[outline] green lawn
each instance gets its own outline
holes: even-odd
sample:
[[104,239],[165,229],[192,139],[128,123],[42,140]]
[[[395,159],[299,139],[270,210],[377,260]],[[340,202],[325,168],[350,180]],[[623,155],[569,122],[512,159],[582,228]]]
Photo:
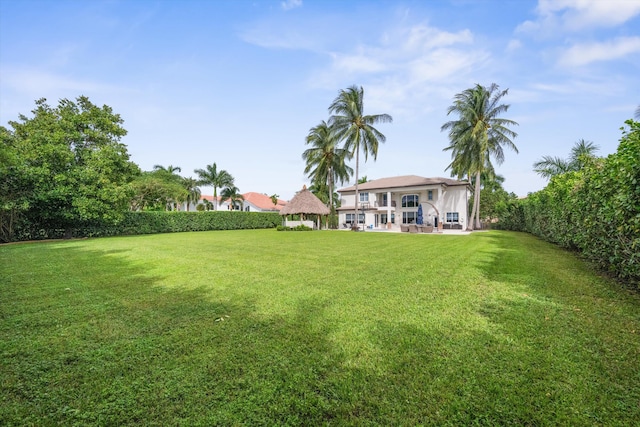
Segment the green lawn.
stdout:
[[170,234],[0,246],[0,424],[5,425],[421,425],[586,425],[629,426],[640,423],[640,296],[598,276],[573,255],[523,233],[483,232],[462,236],[335,232],[278,232],[272,230]]

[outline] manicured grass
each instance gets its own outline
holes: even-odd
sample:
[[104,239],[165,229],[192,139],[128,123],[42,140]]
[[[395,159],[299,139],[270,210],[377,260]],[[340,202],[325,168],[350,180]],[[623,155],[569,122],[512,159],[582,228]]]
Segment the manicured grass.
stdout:
[[493,232],[456,236],[336,232],[277,232],[273,230],[188,233],[0,246],[0,424],[9,425],[596,425],[626,426],[640,423],[640,298],[620,285],[599,277],[572,255],[523,233]]

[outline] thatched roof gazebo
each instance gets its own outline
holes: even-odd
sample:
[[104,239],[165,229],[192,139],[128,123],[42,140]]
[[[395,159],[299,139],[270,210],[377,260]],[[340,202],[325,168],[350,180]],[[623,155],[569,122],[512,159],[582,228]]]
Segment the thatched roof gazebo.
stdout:
[[[304,223],[304,215],[316,215],[321,216],[330,214],[330,209],[325,205],[312,192],[307,189],[305,185],[280,211],[280,215],[294,215],[298,214],[301,215],[301,221],[295,222],[295,226]],[[287,221],[287,225],[289,225],[290,221]],[[319,218],[318,220],[318,229],[319,227]]]

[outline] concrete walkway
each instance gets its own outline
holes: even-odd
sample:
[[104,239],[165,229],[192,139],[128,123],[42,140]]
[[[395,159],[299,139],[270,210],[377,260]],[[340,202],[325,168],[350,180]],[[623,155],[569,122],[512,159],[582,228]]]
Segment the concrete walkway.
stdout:
[[[365,228],[364,230],[360,230],[368,233],[372,232],[377,233],[389,233],[404,234],[408,234],[431,235],[429,234],[438,235],[468,235],[474,232],[473,231],[459,230],[447,230],[435,231],[431,233],[415,233],[403,232],[398,228],[390,229],[386,229],[372,228],[374,229]],[[338,230],[345,231],[351,231],[351,228],[341,228]],[[482,231],[481,229],[476,231]]]

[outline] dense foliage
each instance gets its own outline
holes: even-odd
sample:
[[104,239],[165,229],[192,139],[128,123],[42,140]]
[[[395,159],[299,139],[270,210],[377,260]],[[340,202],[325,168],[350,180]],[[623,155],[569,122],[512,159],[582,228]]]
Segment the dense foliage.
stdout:
[[127,132],[122,126],[123,120],[107,106],[97,107],[85,97],[79,97],[75,102],[65,99],[60,100],[56,108],[49,106],[44,99],[37,100],[32,118],[20,114],[19,120],[8,122],[11,129],[1,128],[1,133],[0,202],[0,242],[13,240],[16,227],[64,229],[68,232],[73,227],[90,222],[113,223],[120,221],[127,210],[133,193],[131,182],[139,173],[139,169],[129,158],[126,146],[119,141]]
[[145,171],[133,181],[134,196],[131,201],[131,210],[153,211],[170,210],[174,209],[176,203],[186,200],[188,196],[188,192],[183,184],[184,178],[170,172],[161,169],[157,169],[153,171]]
[[623,133],[617,152],[605,158],[593,159],[580,170],[554,176],[545,189],[532,194],[526,199],[511,202],[500,222],[502,228],[529,232],[566,248],[578,250],[588,259],[619,278],[633,284],[640,285],[640,122],[626,121],[629,129],[622,128]]
[[[76,237],[95,237],[179,232],[196,231],[250,229],[273,228],[281,223],[281,216],[276,212],[257,212],[219,211],[197,212],[175,211],[144,211],[140,212],[126,212],[118,223],[91,221],[79,223],[71,229],[72,235]],[[26,224],[22,227],[17,227],[13,240],[30,240],[62,238],[66,230],[57,228],[42,228]]]

